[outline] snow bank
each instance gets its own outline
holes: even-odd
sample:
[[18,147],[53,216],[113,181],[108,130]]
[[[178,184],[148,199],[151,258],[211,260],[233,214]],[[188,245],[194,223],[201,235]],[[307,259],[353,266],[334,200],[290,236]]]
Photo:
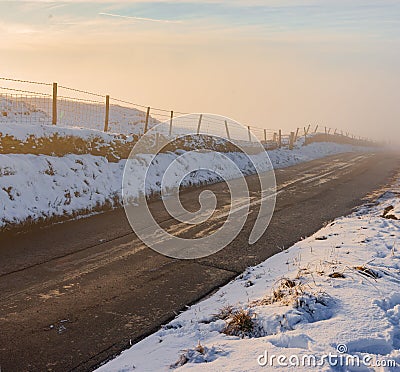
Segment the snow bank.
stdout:
[[[366,205],[350,216],[337,219],[314,235],[258,265],[249,269],[209,298],[193,306],[157,332],[138,343],[102,367],[97,371],[164,371],[174,368],[184,371],[258,371],[263,369],[259,364],[266,364],[263,370],[330,371],[399,371],[400,355],[400,296],[399,292],[400,276],[400,221],[383,215],[387,211],[398,217],[400,210],[400,188],[398,184],[374,204]],[[327,361],[315,368],[306,365],[291,366],[298,361],[313,355],[319,363],[323,356],[330,354],[347,362],[347,366],[330,365]],[[274,368],[267,362],[273,355],[286,357],[280,360],[288,365],[280,365],[275,357]],[[243,321],[241,332],[232,332],[240,316]],[[351,358],[359,358],[362,367],[351,367]],[[396,362],[398,366],[378,367]]]
[[[0,122],[0,132],[2,137],[10,136],[20,141],[25,141],[31,137],[40,138],[57,136],[60,137],[76,137],[85,140],[90,140],[94,138],[100,138],[105,142],[112,142],[118,135],[108,132],[106,133],[101,130],[91,129],[76,127],[65,127],[42,124],[25,124],[10,122]],[[132,141],[132,136],[129,137]]]
[[[38,155],[9,154],[0,156],[0,229],[11,225],[53,217],[73,217],[78,214],[87,214],[99,210],[105,206],[109,208],[121,206],[121,192],[123,171],[126,161],[110,162],[104,157],[89,155],[68,155],[61,157]],[[346,145],[315,143],[292,151],[285,149],[270,151],[269,155],[272,163],[275,168],[285,167],[329,155],[349,151],[364,150]],[[166,168],[180,153],[159,153],[156,165],[152,167],[147,188],[148,195],[160,192],[159,181]],[[203,171],[194,173],[184,180],[184,186],[216,182],[220,181],[214,173]],[[252,165],[242,153],[228,153],[227,155],[236,163],[246,176],[254,171]],[[263,160],[264,155],[252,155],[252,160],[257,163]],[[201,156],[209,157],[208,161],[211,165],[214,160],[212,154],[201,154]],[[139,197],[132,188],[130,196],[134,198]],[[193,158],[193,165],[199,159]],[[259,166],[266,167],[266,163]]]
[[103,157],[69,155],[62,157],[12,154],[8,155],[0,155],[0,227],[9,224],[17,224],[25,221],[64,215],[73,215],[76,211],[96,209],[109,202],[113,203],[120,193],[121,183],[121,176],[124,164],[110,163]]

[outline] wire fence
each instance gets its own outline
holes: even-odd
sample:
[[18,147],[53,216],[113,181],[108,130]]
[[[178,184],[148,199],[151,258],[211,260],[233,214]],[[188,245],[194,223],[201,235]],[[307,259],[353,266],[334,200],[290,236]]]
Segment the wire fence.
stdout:
[[[198,124],[189,113],[155,107],[151,107],[105,95],[68,87],[54,83],[47,83],[0,77],[0,123],[21,123],[55,125],[70,127],[77,127],[128,135],[133,134],[141,135],[156,125],[163,123],[159,127],[163,135],[171,135],[199,130],[203,133],[207,133],[215,135],[228,136],[234,139],[242,139],[248,135],[241,125],[231,120],[210,115],[203,114],[199,129]],[[249,140],[273,141],[273,130],[251,126]]]
[[[174,136],[178,134],[200,132],[238,140],[254,141],[258,140],[270,147],[293,146],[294,142],[303,136],[306,138],[312,134],[311,124],[303,130],[299,128],[288,135],[283,134],[281,130],[266,129],[253,126],[244,127],[235,121],[213,115],[197,114],[199,119],[193,120],[193,114],[143,105],[105,95],[68,87],[54,83],[47,83],[0,77],[0,123],[17,123],[55,125],[66,127],[76,127],[127,135],[142,135],[150,129],[157,125],[157,129],[163,136]],[[331,134],[356,138],[347,133],[329,128],[325,128],[325,134]],[[318,131],[318,125],[314,132]]]

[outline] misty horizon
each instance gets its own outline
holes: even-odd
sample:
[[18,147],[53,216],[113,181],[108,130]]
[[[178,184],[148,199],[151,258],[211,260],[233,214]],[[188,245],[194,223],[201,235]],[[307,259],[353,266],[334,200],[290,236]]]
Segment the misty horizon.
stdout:
[[169,1],[155,2],[149,1],[115,4],[102,1],[74,1],[62,3],[43,1],[0,2],[0,29],[5,37],[0,47],[3,58],[0,62],[2,76],[38,81],[53,82],[147,105],[185,112],[209,112],[228,116],[244,124],[262,128],[281,128],[287,132],[308,124],[326,126],[350,131],[358,135],[396,143],[400,137],[398,94],[400,55],[399,4],[393,1],[357,1],[351,3],[327,0],[322,2],[308,1],[300,5],[293,1],[210,2],[202,3]]

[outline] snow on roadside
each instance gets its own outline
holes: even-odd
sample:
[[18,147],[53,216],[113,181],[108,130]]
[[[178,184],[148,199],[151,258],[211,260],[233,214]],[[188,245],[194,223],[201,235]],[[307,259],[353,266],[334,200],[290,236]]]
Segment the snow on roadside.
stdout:
[[85,209],[92,210],[114,200],[120,195],[121,181],[116,175],[122,173],[124,163],[109,163],[106,158],[89,155],[80,156],[76,155],[67,155],[63,157],[55,157],[40,155],[9,154],[11,155],[0,155],[0,226],[19,223],[29,219],[34,220],[56,216],[71,215],[76,211]]
[[[122,160],[117,163],[108,162],[104,157],[89,155],[68,155],[61,157],[41,155],[11,154],[6,155],[2,154],[0,158],[0,228],[13,224],[56,216],[74,216],[79,213],[86,214],[98,210],[105,205],[113,207],[121,205],[121,192],[123,172],[126,160]],[[291,150],[284,149],[268,151],[273,167],[280,168],[338,153],[353,151],[365,151],[367,149],[330,143],[316,143]],[[148,194],[160,192],[159,181],[159,175],[163,174],[168,165],[180,154],[178,152],[158,154],[159,160],[157,166],[151,168],[154,173],[150,178],[147,189]],[[218,181],[214,173],[202,171],[196,173],[185,179],[187,185],[210,183]],[[242,153],[228,153],[228,155],[246,175],[252,173],[253,167]],[[252,155],[252,160],[259,163],[264,159],[264,155]],[[208,157],[210,165],[214,160],[212,154],[200,154],[204,157]],[[135,190],[131,190],[131,197],[137,197]],[[198,160],[193,156],[193,165]],[[259,164],[267,168],[268,164]]]
[[[118,135],[108,132],[106,133],[101,130],[91,129],[76,127],[66,127],[38,124],[25,124],[9,122],[1,123],[0,130],[1,136],[11,136],[20,141],[25,141],[30,137],[40,138],[53,136],[64,137],[77,137],[85,140],[89,140],[95,138],[100,138],[106,142],[112,142]],[[133,136],[128,136],[127,140],[133,141]]]
[[[350,216],[339,218],[312,236],[248,270],[210,297],[191,307],[157,332],[146,338],[100,368],[98,372],[131,371],[165,371],[176,368],[183,371],[257,371],[261,370],[332,371],[395,371],[400,369],[400,244],[400,221],[386,215],[390,214],[400,218],[400,185],[397,184],[374,203],[361,207]],[[307,361],[315,357],[318,364],[329,352],[333,356],[329,365],[327,357],[324,364],[311,368]],[[397,362],[397,366],[379,367],[385,364]],[[345,364],[347,359],[347,366],[334,365],[335,361]],[[268,363],[272,355],[276,356],[272,365]],[[360,367],[351,365],[360,361]]]

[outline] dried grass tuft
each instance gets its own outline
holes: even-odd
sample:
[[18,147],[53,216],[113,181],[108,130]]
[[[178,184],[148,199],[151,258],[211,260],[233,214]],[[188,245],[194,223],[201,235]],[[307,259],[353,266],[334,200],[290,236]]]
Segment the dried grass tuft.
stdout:
[[366,267],[368,266],[362,265],[364,266],[358,266],[352,267],[361,274],[368,277],[373,279],[377,279],[381,277],[382,276],[378,273],[380,272],[374,271],[373,269]]
[[284,278],[279,281],[278,287],[273,290],[271,295],[264,298],[253,303],[253,305],[257,306],[264,305],[270,305],[276,303],[280,303],[287,306],[291,305],[297,302],[297,299],[304,294],[304,287],[302,283],[298,280],[293,280]]
[[235,309],[231,306],[224,306],[223,309],[222,307],[218,313],[219,314],[214,314],[214,318],[216,319],[225,320],[229,318],[232,314],[234,310]]
[[241,337],[250,336],[254,328],[254,323],[253,319],[255,315],[250,312],[250,310],[239,309],[232,312],[230,316],[226,320],[227,324],[223,330],[223,333],[233,336],[237,336]]
[[346,276],[342,273],[338,272],[334,272],[328,275],[328,276],[332,278],[346,278]]

